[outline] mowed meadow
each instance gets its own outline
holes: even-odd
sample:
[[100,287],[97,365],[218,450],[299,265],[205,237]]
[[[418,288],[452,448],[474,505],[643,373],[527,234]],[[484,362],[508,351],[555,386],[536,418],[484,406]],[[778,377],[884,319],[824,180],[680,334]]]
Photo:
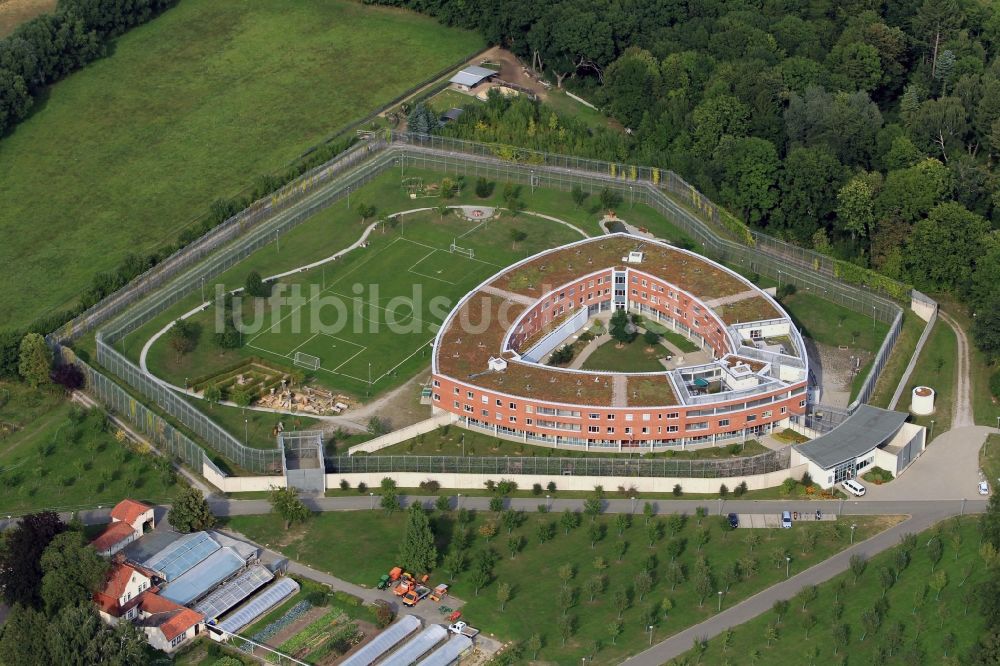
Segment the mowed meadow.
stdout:
[[443,27],[432,19],[402,10],[364,6],[349,0],[254,0],[184,0],[161,16],[125,34],[110,46],[109,55],[58,83],[34,105],[34,113],[0,141],[0,261],[10,276],[0,298],[5,324],[18,328],[51,311],[72,305],[96,272],[112,270],[128,252],[147,252],[175,240],[180,231],[216,199],[231,196],[253,183],[256,176],[282,168],[316,143],[370,113],[432,75],[484,47],[482,38],[470,32]]

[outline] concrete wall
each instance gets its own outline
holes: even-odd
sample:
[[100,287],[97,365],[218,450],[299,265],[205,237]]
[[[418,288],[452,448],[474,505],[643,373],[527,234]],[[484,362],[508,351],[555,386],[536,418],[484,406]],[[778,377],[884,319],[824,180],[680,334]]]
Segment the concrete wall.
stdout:
[[273,486],[286,487],[286,480],[284,476],[223,476],[207,465],[203,465],[202,474],[206,480],[221,491],[226,493],[235,492],[267,491]]
[[804,463],[789,469],[758,475],[722,478],[667,478],[633,477],[565,476],[467,474],[395,473],[351,473],[327,475],[327,487],[337,487],[343,479],[355,487],[362,482],[373,488],[378,487],[384,477],[392,477],[400,488],[416,488],[422,481],[436,480],[442,488],[457,489],[482,489],[487,480],[499,481],[503,478],[515,480],[522,489],[530,488],[535,482],[544,486],[554,480],[561,490],[592,491],[595,485],[601,485],[608,489],[621,485],[634,486],[641,492],[670,493],[675,484],[680,484],[686,493],[717,493],[721,484],[726,484],[731,490],[745,480],[749,490],[756,490],[778,486],[787,478],[800,478],[807,467]]
[[431,431],[442,425],[452,423],[458,420],[456,416],[448,412],[440,411],[430,418],[363,443],[350,447],[348,454],[352,455],[359,452],[374,452]]

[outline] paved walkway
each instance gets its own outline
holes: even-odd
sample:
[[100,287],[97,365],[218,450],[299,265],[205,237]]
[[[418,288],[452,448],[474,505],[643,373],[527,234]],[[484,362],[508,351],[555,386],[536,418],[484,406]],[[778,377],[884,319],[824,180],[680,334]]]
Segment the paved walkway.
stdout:
[[709,639],[771,610],[774,601],[793,598],[803,587],[823,583],[848,569],[851,556],[857,554],[869,558],[896,545],[905,533],[919,533],[952,514],[946,511],[930,511],[913,517],[865,541],[848,548],[808,569],[762,591],[703,622],[678,633],[622,663],[628,666],[658,666],[689,651],[696,638]]

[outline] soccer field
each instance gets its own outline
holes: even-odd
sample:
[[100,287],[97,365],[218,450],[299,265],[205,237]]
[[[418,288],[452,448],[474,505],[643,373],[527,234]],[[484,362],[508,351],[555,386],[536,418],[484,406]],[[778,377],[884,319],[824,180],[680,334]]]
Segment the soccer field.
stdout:
[[[246,346],[264,358],[280,357],[319,374],[365,384],[375,384],[399,371],[400,366],[413,358],[429,358],[429,346],[441,322],[458,298],[501,268],[500,264],[491,263],[419,241],[397,237],[357,260],[349,269],[340,272],[335,279],[310,291],[310,298],[300,307],[291,307],[272,314],[265,329],[248,340]],[[318,367],[312,368],[308,357],[318,358]]]
[[[270,364],[303,370],[324,386],[356,397],[373,396],[402,383],[429,364],[431,344],[441,322],[461,298],[481,282],[518,259],[580,238],[580,234],[565,226],[537,218],[503,216],[489,221],[472,221],[453,213],[443,217],[431,212],[409,214],[397,228],[376,231],[368,237],[367,247],[357,248],[338,259],[306,271],[292,273],[276,282],[270,299],[241,300],[234,307],[245,335],[242,348],[223,350],[214,343],[215,314],[211,309],[190,318],[200,332],[197,346],[190,354],[178,355],[170,348],[168,335],[155,340],[146,359],[151,373],[179,386],[192,377],[206,377],[230,367],[242,357],[257,357]],[[529,236],[514,247],[509,239],[512,228],[524,229]]]
[[25,326],[41,315],[72,305],[97,272],[113,270],[128,253],[144,254],[176,241],[181,231],[217,199],[229,197],[254,184],[259,175],[280,170],[309,148],[483,46],[482,38],[470,31],[446,27],[431,18],[399,9],[370,6],[348,0],[186,0],[114,41],[108,55],[54,85],[25,121],[0,141],[0,225],[4,232],[0,258],[29,289],[5,289],[0,296],[4,327]]

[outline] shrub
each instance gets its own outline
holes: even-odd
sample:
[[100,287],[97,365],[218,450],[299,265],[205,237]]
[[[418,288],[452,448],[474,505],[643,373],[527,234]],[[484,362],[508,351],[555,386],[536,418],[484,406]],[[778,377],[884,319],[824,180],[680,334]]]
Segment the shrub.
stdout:
[[381,629],[386,627],[394,621],[395,613],[386,601],[379,599],[373,604],[376,626]]
[[679,483],[674,485],[672,492],[675,497],[680,497],[683,493],[682,487]]
[[532,487],[532,491],[531,491],[533,495],[538,496],[542,494],[543,490],[541,483],[535,483]]
[[487,180],[484,176],[477,179],[475,189],[476,196],[483,199],[490,197],[493,193],[495,187],[495,183]]
[[432,480],[421,481],[419,485],[420,489],[425,490],[432,493],[436,493],[440,488],[440,483],[437,481],[432,479]]
[[547,490],[551,493],[552,493],[556,492],[557,488],[556,484],[554,481],[550,481],[547,485]]
[[798,484],[796,480],[792,478],[786,478],[782,483],[780,489],[780,494],[785,495],[791,495],[795,490]]
[[802,476],[800,482],[803,486],[808,487],[814,485],[813,479],[808,471],[805,471]]
[[485,487],[488,491],[493,492],[496,490],[496,482],[491,479],[484,482]]
[[368,489],[368,485],[364,482],[359,482],[357,486],[357,491],[362,494],[366,492]]
[[518,485],[516,481],[506,479],[502,479],[496,486],[496,491],[502,496],[506,496],[518,490]]
[[346,490],[350,489],[350,483],[345,479],[341,479],[340,483],[339,485],[341,490]]
[[890,481],[894,479],[894,475],[889,471],[877,466],[875,466],[862,475],[863,479],[877,484],[881,484]]
[[653,346],[659,342],[660,336],[659,334],[653,331],[647,330],[644,334],[644,340],[648,346]]

